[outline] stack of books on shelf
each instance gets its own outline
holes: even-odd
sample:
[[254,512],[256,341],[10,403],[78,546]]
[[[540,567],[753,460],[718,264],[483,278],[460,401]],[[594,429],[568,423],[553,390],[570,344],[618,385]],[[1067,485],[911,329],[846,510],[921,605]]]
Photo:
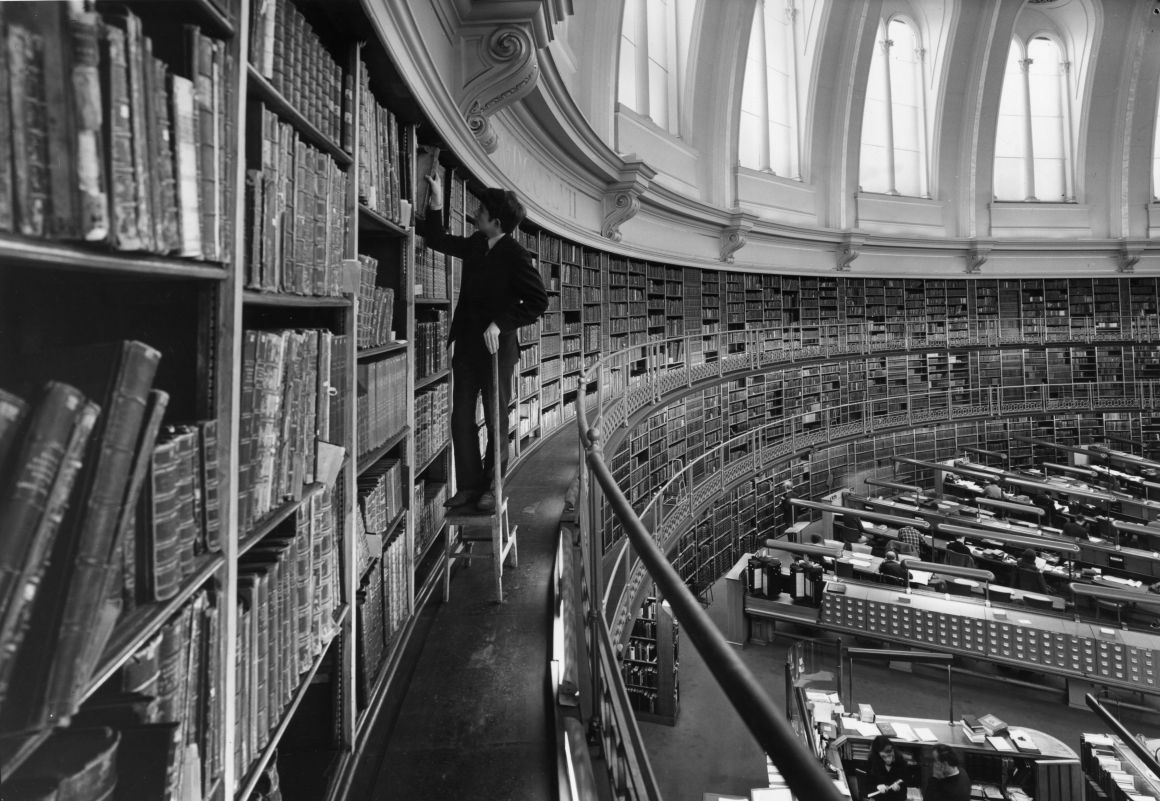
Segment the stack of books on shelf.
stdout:
[[395,299],[394,288],[377,286],[378,260],[366,255],[359,255],[360,275],[356,324],[357,338],[357,347],[361,350],[387,345],[395,340],[395,333],[392,328]]
[[425,481],[421,480],[416,482],[414,489],[413,507],[416,517],[415,558],[419,558],[442,528],[445,516],[443,504],[447,497],[447,484],[440,481]]
[[370,74],[365,62],[360,59],[358,68],[359,138],[359,168],[358,183],[359,201],[372,211],[405,228],[410,226],[411,208],[405,198],[415,196],[407,182],[411,167],[410,151],[413,135],[411,126],[400,124],[394,113],[376,100],[370,86]]
[[415,458],[418,465],[423,465],[439,452],[446,444],[449,438],[447,422],[449,410],[448,386],[445,381],[419,392],[415,398]]
[[435,311],[436,320],[415,323],[415,371],[417,380],[433,375],[448,368],[447,349],[447,342],[450,314],[445,310]]
[[357,431],[357,450],[359,456],[372,451],[403,430],[407,419],[407,361],[405,353],[369,362],[360,362],[356,369],[356,407],[359,423]]
[[5,4],[0,10],[5,55],[0,60],[0,106],[9,114],[0,136],[0,230],[34,237],[102,243],[115,249],[218,261],[227,259],[232,247],[231,217],[223,211],[232,207],[231,176],[235,149],[220,145],[233,139],[231,56],[224,43],[205,35],[197,26],[186,25],[171,39],[155,41],[144,35],[141,20],[126,8],[111,5],[100,15],[82,3],[55,3],[51,5]]
[[360,475],[358,481],[358,497],[360,522],[365,533],[381,535],[386,535],[404,509],[404,501],[406,470],[403,462],[395,458],[382,459]]
[[333,491],[326,487],[298,507],[292,525],[280,528],[239,558],[238,599],[238,684],[237,753],[240,774],[269,742],[270,732],[280,724],[284,709],[300,688],[300,677],[307,672],[336,634],[336,616],[341,600],[339,555]]
[[342,257],[348,222],[344,207],[349,178],[330,155],[303,140],[293,126],[267,107],[254,106],[252,125],[261,132],[260,165],[247,170],[245,190],[245,276],[247,288],[268,292],[315,296],[340,296],[344,289]]
[[239,432],[239,525],[243,532],[287,499],[295,501],[301,498],[304,486],[315,482],[319,465],[319,443],[338,442],[344,414],[336,408],[343,392],[329,390],[346,386],[342,380],[345,358],[337,359],[347,339],[323,329],[281,329],[268,331],[247,330],[243,332],[241,404],[242,411]]
[[253,68],[312,126],[331,142],[340,143],[345,150],[350,150],[350,131],[344,129],[344,116],[350,113],[348,95],[347,79],[341,66],[324,45],[321,38],[298,8],[288,0],[264,0],[251,3],[250,42],[250,58]]

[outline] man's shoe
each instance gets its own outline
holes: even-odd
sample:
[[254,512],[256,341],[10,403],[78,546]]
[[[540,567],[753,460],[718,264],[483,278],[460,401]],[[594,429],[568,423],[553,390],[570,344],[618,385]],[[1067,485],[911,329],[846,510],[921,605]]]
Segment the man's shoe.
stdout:
[[493,512],[496,507],[496,501],[494,492],[490,490],[486,490],[480,495],[476,503],[476,509],[483,512]]
[[477,501],[479,497],[478,493],[472,490],[459,490],[450,498],[444,502],[444,508],[454,508],[469,505]]

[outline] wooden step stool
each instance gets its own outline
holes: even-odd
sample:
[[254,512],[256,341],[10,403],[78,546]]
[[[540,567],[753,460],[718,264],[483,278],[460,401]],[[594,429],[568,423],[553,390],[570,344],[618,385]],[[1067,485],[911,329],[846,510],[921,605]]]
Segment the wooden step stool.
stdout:
[[[509,526],[507,497],[498,497],[495,512],[480,512],[471,507],[454,508],[447,511],[445,518],[445,564],[443,588],[443,602],[449,601],[451,572],[453,561],[457,559],[465,559],[469,568],[473,558],[487,558],[492,559],[496,590],[496,601],[502,603],[504,599],[502,581],[505,562],[510,554],[512,568],[518,567],[517,526]],[[473,553],[473,544],[490,541],[491,553]],[[456,552],[457,540],[465,546],[462,551]]]

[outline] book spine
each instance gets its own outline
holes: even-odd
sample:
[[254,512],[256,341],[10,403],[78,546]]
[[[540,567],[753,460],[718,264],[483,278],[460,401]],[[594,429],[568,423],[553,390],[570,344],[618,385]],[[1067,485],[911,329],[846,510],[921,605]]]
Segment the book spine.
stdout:
[[11,96],[13,165],[17,231],[26,236],[43,236],[45,232],[48,198],[47,141],[43,65],[43,39],[23,26],[10,23],[8,30],[9,71]]
[[157,133],[157,144],[155,181],[159,187],[160,198],[157,213],[159,221],[158,248],[163,253],[180,253],[182,245],[173,135],[172,109],[168,89],[170,85],[168,68],[162,60],[155,57],[152,66],[154,71],[152,108],[155,117],[154,129]]
[[150,600],[164,601],[175,596],[179,589],[181,577],[180,562],[180,504],[178,494],[178,472],[180,468],[176,443],[171,439],[156,446],[153,453],[151,503],[152,536],[146,539],[142,553],[142,567],[146,572],[143,577],[143,586],[150,591]]
[[99,17],[96,12],[80,10],[70,5],[68,13],[71,36],[72,62],[71,88],[75,112],[76,189],[79,194],[79,235],[87,241],[105,241],[111,231],[107,188],[103,164],[104,151],[101,86],[100,76]]
[[196,130],[198,183],[200,202],[200,214],[199,225],[204,259],[216,260],[218,256],[215,228],[217,213],[216,153],[215,149],[216,127],[214,116],[213,61],[213,42],[195,26],[186,26],[186,35],[189,39],[187,47],[190,55],[189,72],[194,88],[195,117],[194,122]]
[[160,100],[163,109],[168,107],[168,97],[158,97],[158,75],[151,38],[142,37],[140,58],[143,120],[145,155],[145,169],[149,179],[146,185],[148,203],[150,207],[154,250],[159,253],[168,253],[172,250],[167,242],[165,198],[164,194],[164,174],[161,155],[163,144],[162,133],[165,129],[157,105]]
[[151,184],[152,171],[148,155],[148,124],[146,103],[145,72],[145,49],[140,18],[126,10],[123,18],[126,36],[125,40],[128,69],[128,81],[130,112],[130,122],[132,133],[132,154],[137,191],[138,230],[144,249],[152,251],[157,249],[153,219]]
[[0,388],[0,487],[6,487],[11,485],[9,480],[11,464],[15,459],[22,432],[29,410],[29,405],[20,397]]
[[48,207],[47,235],[57,239],[77,239],[80,231],[76,178],[78,174],[75,147],[76,124],[71,86],[72,46],[65,28],[67,9],[61,5],[55,5],[36,15],[35,21],[30,22],[44,44],[43,73],[46,131],[46,162],[48,174]]
[[108,146],[106,171],[109,178],[110,208],[110,243],[116,248],[123,250],[138,250],[143,247],[138,232],[137,201],[137,185],[134,171],[128,83],[128,70],[124,31],[113,25],[105,25],[101,28],[102,42],[102,92],[104,107],[105,140]]
[[188,79],[177,75],[170,75],[170,82],[177,193],[181,238],[180,255],[191,258],[202,258],[201,211],[198,171],[197,123],[193,82]]
[[[0,125],[0,154],[6,154],[5,158],[0,158],[0,232],[13,232],[15,225],[15,212],[13,204],[14,177],[13,172],[13,162],[10,155],[13,151],[13,131],[11,125]],[[0,120],[13,121],[12,112],[12,91],[9,71],[10,61],[14,56],[11,47],[11,41],[4,26],[4,9],[0,6],[0,39],[5,45],[5,53],[0,54]]]
[[[6,543],[20,539],[21,524],[7,513],[14,500],[28,511],[41,510],[23,556],[23,567],[9,573],[7,557],[1,579],[4,583],[3,605],[0,620],[0,707],[3,704],[16,662],[16,654],[27,633],[36,596],[47,566],[47,556],[52,552],[82,464],[82,460],[100,410],[96,404],[87,402],[75,389],[62,384],[53,384],[44,400],[44,417],[35,416],[29,433],[28,462],[0,513]],[[57,423],[71,427],[64,438],[57,438],[57,433],[63,433]]]
[[223,546],[221,539],[220,500],[220,461],[218,435],[218,424],[216,419],[208,419],[198,423],[200,478],[202,499],[203,523],[206,547],[209,552],[220,552]]

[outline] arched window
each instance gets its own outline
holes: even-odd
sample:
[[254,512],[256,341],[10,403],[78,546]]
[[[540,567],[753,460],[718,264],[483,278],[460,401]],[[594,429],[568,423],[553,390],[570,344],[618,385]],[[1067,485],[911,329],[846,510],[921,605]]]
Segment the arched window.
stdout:
[[625,0],[619,61],[618,101],[621,105],[649,118],[674,135],[680,135],[679,125],[680,99],[685,84],[685,69],[695,0]]
[[1015,201],[1070,202],[1074,200],[1074,169],[1071,143],[1069,95],[1070,66],[1057,42],[1045,36],[1036,36],[1024,45],[1016,39],[1010,47],[1001,98],[996,136],[994,170],[994,196],[996,200]]
[[741,103],[738,148],[738,159],[741,166],[757,170],[770,171],[777,175],[800,179],[796,55],[798,51],[797,12],[791,0],[757,0],[750,36]]
[[859,179],[862,191],[912,196],[929,197],[924,86],[924,51],[916,31],[908,21],[896,17],[880,25],[869,72],[863,120]]

